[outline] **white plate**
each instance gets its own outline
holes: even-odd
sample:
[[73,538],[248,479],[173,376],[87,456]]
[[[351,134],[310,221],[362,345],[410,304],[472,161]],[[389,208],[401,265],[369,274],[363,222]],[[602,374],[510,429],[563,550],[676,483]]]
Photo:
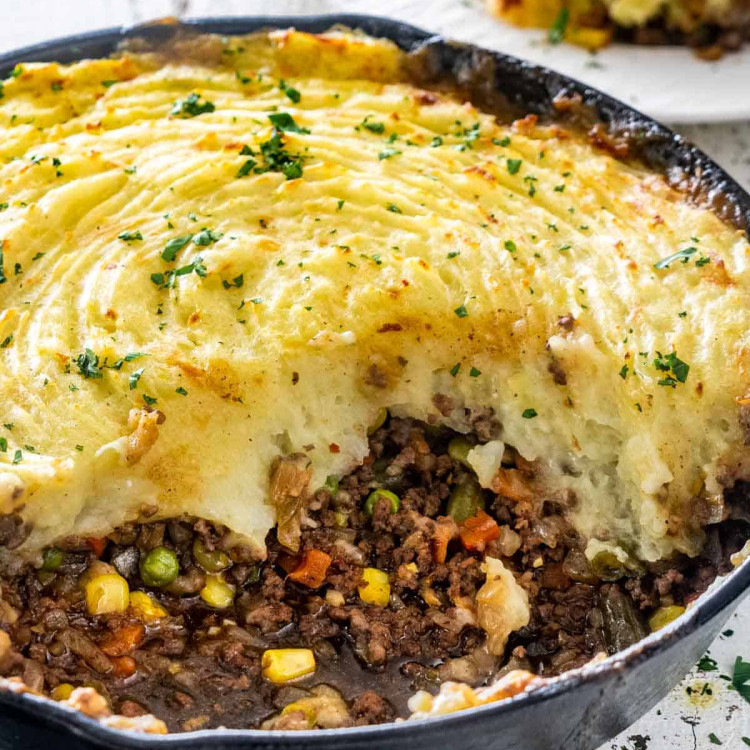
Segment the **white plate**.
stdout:
[[[700,61],[690,49],[675,47],[638,47],[630,45],[613,45],[594,55],[568,44],[549,45],[544,30],[519,29],[491,16],[481,0],[381,0],[377,4],[369,0],[348,0],[333,2],[328,1],[325,6],[353,12],[367,12],[394,17],[459,40],[469,42],[527,59],[562,72],[607,92],[659,120],[671,123],[697,123],[720,122],[750,118],[750,44],[741,52],[728,54],[716,62]],[[307,9],[316,2],[307,2]]]

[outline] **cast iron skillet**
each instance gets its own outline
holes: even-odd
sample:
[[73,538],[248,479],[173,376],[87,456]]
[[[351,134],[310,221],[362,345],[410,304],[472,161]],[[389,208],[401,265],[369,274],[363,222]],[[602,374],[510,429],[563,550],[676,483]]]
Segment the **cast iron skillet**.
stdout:
[[[423,750],[444,747],[466,750],[592,750],[640,717],[673,688],[707,648],[750,587],[750,559],[673,624],[602,663],[564,674],[540,689],[504,702],[429,720],[348,729],[283,732],[236,730],[211,730],[164,736],[136,735],[106,728],[76,712],[40,697],[0,692],[0,749],[21,748],[163,750],[187,750],[335,748],[341,750],[365,748]],[[408,51],[424,48],[429,73],[436,80],[455,80],[485,98],[489,88],[523,112],[550,113],[556,95],[578,96],[611,134],[625,135],[648,166],[663,173],[689,193],[711,205],[716,212],[747,233],[750,222],[750,196],[712,160],[671,131],[617,100],[557,73],[508,56],[450,42],[403,23],[376,17],[339,14],[308,17],[268,17],[201,19],[180,24],[154,25],[126,30],[110,29],[61,39],[0,55],[0,76],[7,76],[16,63],[27,61],[71,61],[109,55],[125,38],[144,37],[157,41],[171,37],[179,27],[220,34],[241,34],[268,27],[293,27],[319,33],[337,24],[361,29],[371,35],[389,38]]]

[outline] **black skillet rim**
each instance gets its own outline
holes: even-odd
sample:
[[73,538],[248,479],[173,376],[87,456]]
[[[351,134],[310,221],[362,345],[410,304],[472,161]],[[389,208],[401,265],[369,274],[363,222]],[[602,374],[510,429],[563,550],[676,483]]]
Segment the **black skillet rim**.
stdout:
[[[642,134],[644,149],[641,155],[649,166],[666,173],[677,171],[694,177],[692,189],[710,198],[719,194],[724,201],[722,216],[750,234],[750,195],[714,161],[668,128],[618,100],[572,78],[505,54],[446,40],[409,24],[377,16],[353,14],[325,14],[306,16],[258,16],[202,18],[88,32],[39,43],[0,54],[0,77],[6,77],[17,63],[32,61],[72,62],[86,56],[110,54],[120,41],[130,38],[144,37],[156,40],[170,36],[179,25],[198,32],[232,35],[264,29],[292,27],[317,34],[337,24],[362,30],[371,35],[388,38],[409,51],[425,43],[447,47],[450,54],[488,54],[506,70],[518,76],[514,91],[519,103],[529,103],[529,110],[546,111],[557,94],[580,94],[585,105],[591,106],[610,131]],[[738,604],[750,590],[750,558],[714,589],[703,595],[687,613],[666,628],[602,662],[565,673],[544,686],[505,701],[426,720],[329,730],[285,731],[220,729],[165,735],[145,735],[109,728],[77,711],[29,693],[0,692],[0,703],[17,710],[38,714],[51,724],[112,749],[151,750],[156,747],[200,748],[249,746],[284,747],[294,738],[306,746],[324,748],[339,735],[361,743],[405,739],[427,727],[468,728],[486,714],[499,714],[519,710],[524,706],[539,703],[583,684],[595,684],[659,653],[678,647],[681,639]]]

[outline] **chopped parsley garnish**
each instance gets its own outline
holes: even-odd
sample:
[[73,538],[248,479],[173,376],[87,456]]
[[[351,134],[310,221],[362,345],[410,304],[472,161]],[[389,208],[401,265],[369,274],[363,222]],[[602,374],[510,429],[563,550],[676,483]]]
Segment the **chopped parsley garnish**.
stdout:
[[284,92],[291,101],[296,104],[300,102],[301,98],[301,93],[296,89],[290,86],[282,79],[279,82],[279,89]]
[[251,173],[253,169],[257,166],[257,160],[250,158],[243,163],[236,174],[236,177],[239,178],[246,176]]
[[14,452],[14,456],[12,462],[14,465],[20,463],[22,459],[22,452],[19,448]]
[[188,392],[183,387],[179,387],[174,391],[178,394],[183,396],[187,396]]
[[475,367],[472,366],[470,370],[470,377],[477,377],[481,375],[481,371]]
[[514,241],[510,240],[505,240],[504,245],[505,249],[512,253],[518,252],[517,251],[517,247]]
[[265,160],[265,166],[254,167],[254,172],[258,174],[271,171],[283,173],[287,179],[296,179],[301,177],[303,173],[301,156],[290,154],[285,150],[281,132],[276,129],[270,139],[260,144],[261,153]]
[[142,398],[146,404],[150,406],[154,405],[157,401],[157,399],[148,395],[144,394],[143,394]]
[[536,417],[537,413],[535,409],[533,408],[526,408],[522,413],[522,418],[527,419],[531,419]]
[[202,230],[193,236],[192,241],[196,246],[204,247],[216,242],[223,236],[223,234],[206,228],[203,228]]
[[657,356],[653,361],[653,365],[658,371],[669,373],[662,379],[658,380],[659,385],[675,388],[678,382],[685,383],[687,379],[690,368],[688,364],[678,358],[674,351],[665,356],[657,350]]
[[435,148],[443,145],[443,141],[442,137],[439,136],[435,136],[430,143],[430,147]]
[[226,280],[222,280],[222,284],[224,289],[237,288],[241,288],[244,283],[244,276],[245,275],[241,274],[237,276],[230,282]]
[[564,38],[570,18],[570,13],[569,8],[563,7],[558,14],[548,31],[547,37],[549,42],[552,44],[559,44]]
[[4,259],[3,254],[3,244],[0,240],[0,284],[7,283],[7,277],[5,276],[3,263]]
[[166,244],[164,250],[162,253],[162,259],[168,262],[171,262],[175,260],[177,252],[184,248],[193,238],[193,234],[190,234],[170,239]]
[[395,204],[393,203],[389,203],[386,207],[389,212],[400,214],[402,213],[401,209]]
[[290,114],[281,112],[268,115],[268,119],[277,130],[282,131],[304,134],[309,134],[309,130],[298,125]]
[[139,352],[132,352],[117,360],[111,365],[102,365],[103,367],[106,366],[110,368],[108,369],[120,370],[125,362],[131,362],[142,357],[150,355]]
[[500,139],[493,138],[493,143],[501,147],[505,147],[509,146],[511,142],[510,137],[506,136]]
[[85,446],[78,444],[75,446],[75,450],[79,452],[83,452]]
[[9,207],[9,203],[7,202],[0,202],[0,212],[4,211],[5,210]]
[[691,246],[683,249],[658,261],[653,267],[658,270],[667,269],[670,265],[670,264],[678,260],[682,261],[683,263],[687,263],[690,257],[697,252],[697,248]]
[[685,311],[681,311],[683,312],[678,313],[678,317],[682,318],[686,318],[687,316],[687,312]]
[[3,452],[7,452],[8,443],[6,438],[4,437],[0,437],[0,451]]
[[518,173],[520,169],[522,163],[522,159],[508,159],[506,164],[509,174],[514,175]]
[[355,126],[355,129],[359,130],[360,128],[364,128],[375,134],[383,134],[385,130],[385,124],[381,122],[371,122],[369,121],[372,115],[367,115],[360,124],[359,126]]
[[337,209],[335,210],[339,211],[342,209],[345,203],[346,202],[342,199],[339,199],[337,202]]
[[115,79],[110,79],[112,80],[105,80],[101,81],[101,85],[105,87],[106,88],[108,88],[114,85],[119,82],[119,81]]
[[381,161],[392,157],[396,155],[400,155],[402,152],[396,148],[390,147],[385,147],[378,155],[378,159]]
[[55,82],[52,82],[50,87],[52,91],[58,92],[62,90],[63,87],[61,82],[57,81],[53,81]]
[[12,332],[11,334],[6,337],[0,344],[0,349],[4,349],[8,347],[11,343],[13,341],[14,335]]
[[734,665],[732,681],[732,685],[745,700],[750,704],[750,662],[746,662],[739,656],[737,656]]
[[619,374],[622,379],[626,379],[629,371],[629,368],[627,364],[626,364],[620,369]]
[[128,382],[129,382],[129,390],[135,390],[144,371],[144,368],[139,368],[130,374]]
[[193,117],[212,112],[215,110],[215,105],[210,101],[203,99],[202,102],[199,94],[193,92],[183,99],[178,99],[172,107],[169,113],[170,115],[182,117]]
[[461,365],[460,361],[451,368],[449,372],[450,372],[451,376],[456,377],[459,371],[461,366]]
[[561,184],[556,186],[554,188],[555,193],[556,192],[563,193],[565,189],[565,185],[564,184]]
[[152,282],[161,288],[174,288],[178,277],[190,274],[194,272],[203,279],[207,274],[207,268],[203,265],[201,256],[196,256],[195,260],[191,263],[174,270],[169,270],[164,273],[153,273],[150,277]]
[[118,239],[122,240],[126,242],[142,241],[143,237],[139,229],[134,231],[125,231],[118,235]]
[[701,267],[710,263],[711,261],[709,257],[701,255],[701,256],[698,260],[697,259],[695,264],[697,267]]
[[455,311],[454,312],[459,318],[463,318],[468,316],[468,312],[465,306],[463,305],[462,305],[453,310]]
[[711,732],[713,733],[709,733],[708,737],[710,742],[715,745],[721,745],[723,744],[721,740],[717,737],[715,733]]
[[454,258],[460,255],[460,251],[452,251],[448,253],[446,257],[450,259]]
[[718,671],[718,665],[716,661],[707,655],[702,656],[697,665],[698,669],[702,671]]
[[102,371],[99,366],[99,357],[90,349],[86,348],[84,353],[79,355],[75,361],[81,375],[87,379],[99,379],[103,377]]

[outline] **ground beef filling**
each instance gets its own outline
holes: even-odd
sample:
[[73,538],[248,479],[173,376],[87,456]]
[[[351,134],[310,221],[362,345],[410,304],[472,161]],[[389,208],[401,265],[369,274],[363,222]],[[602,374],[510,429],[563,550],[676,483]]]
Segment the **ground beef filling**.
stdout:
[[[109,702],[113,711],[128,716],[151,713],[164,720],[172,732],[217,727],[296,729],[381,723],[409,715],[406,700],[417,688],[435,691],[441,682],[458,679],[479,686],[516,667],[550,676],[583,664],[600,652],[613,653],[644,637],[655,618],[673,616],[707,587],[748,535],[747,493],[737,488],[730,520],[711,528],[704,558],[663,563],[650,570],[626,571],[607,559],[590,564],[582,553],[582,541],[563,517],[573,497],[544,498],[534,488],[534,466],[506,449],[502,495],[479,489],[465,458],[467,446],[490,439],[493,425],[483,423],[469,438],[409,420],[389,419],[370,438],[370,455],[356,471],[337,482],[331,479],[312,495],[301,521],[298,551],[281,546],[274,531],[267,536],[268,558],[260,561],[229,532],[201,520],[185,519],[128,525],[103,539],[70,539],[45,554],[43,567],[8,573],[2,581],[0,625],[10,638],[0,639],[0,673],[20,677],[31,688],[61,700],[75,686],[94,686]],[[531,622],[510,637],[504,657],[491,657],[470,608],[485,579],[481,563],[486,554],[501,559],[527,593],[531,607]],[[485,544],[465,544],[466,503],[472,512],[483,506],[493,533]],[[288,648],[314,661],[314,670],[294,679],[282,659]],[[268,654],[282,655],[280,666]]]

